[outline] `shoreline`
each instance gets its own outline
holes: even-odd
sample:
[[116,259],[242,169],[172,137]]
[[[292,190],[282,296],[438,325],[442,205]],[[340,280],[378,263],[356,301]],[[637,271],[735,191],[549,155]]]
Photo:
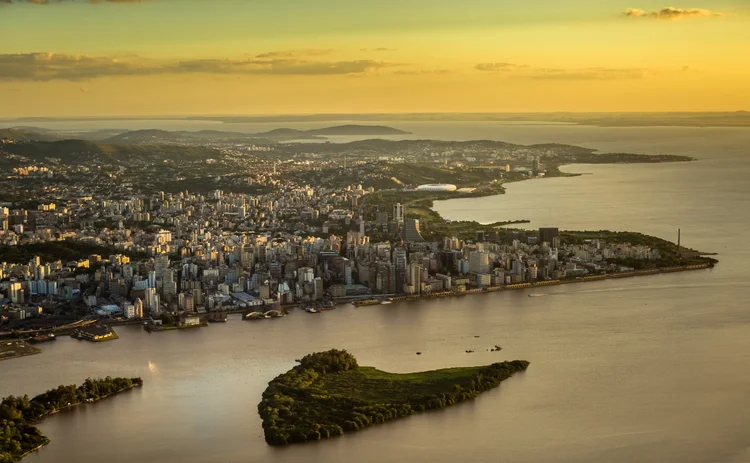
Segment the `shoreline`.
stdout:
[[70,404],[68,406],[50,411],[42,415],[36,420],[29,423],[33,424],[37,424],[41,422],[46,418],[51,415],[70,409],[83,405],[96,403],[100,401],[114,396],[137,387],[141,387],[143,383],[134,383],[132,385],[119,390],[105,396],[102,396],[96,399],[92,399],[88,401],[82,401]]
[[44,442],[37,447],[33,449],[28,450],[27,452],[22,455],[21,455],[14,461],[19,462],[31,454],[40,450],[51,443],[50,439],[45,437],[45,442]]
[[[59,409],[52,410],[42,415],[36,420],[27,422],[30,425],[35,425],[40,423],[50,416],[66,410],[72,409],[81,405],[92,404],[130,390],[137,387],[141,387],[143,383],[135,383],[130,386],[124,388],[107,395],[94,400],[84,401],[74,403]],[[19,462],[23,459],[31,454],[40,450],[50,444],[51,440],[44,435],[45,442],[44,442],[35,448],[30,450],[18,457],[15,461]]]
[[551,280],[529,283],[523,283],[501,286],[495,286],[471,289],[464,292],[446,291],[431,294],[399,296],[380,299],[376,298],[350,302],[356,307],[379,305],[384,301],[391,303],[413,302],[413,301],[452,297],[462,297],[467,295],[493,293],[508,291],[561,285],[624,278],[629,278],[662,274],[711,269],[714,265],[706,263],[693,265],[644,270],[639,270],[603,275],[596,275],[567,280]]

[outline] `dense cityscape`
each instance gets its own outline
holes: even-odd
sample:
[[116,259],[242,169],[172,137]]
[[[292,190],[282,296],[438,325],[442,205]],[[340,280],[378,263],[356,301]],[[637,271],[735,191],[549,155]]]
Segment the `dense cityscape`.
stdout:
[[[636,235],[586,236],[550,228],[529,231],[488,224],[450,222],[431,210],[431,200],[503,193],[503,183],[537,177],[562,175],[557,166],[584,156],[602,162],[654,162],[687,160],[668,156],[607,155],[567,145],[520,146],[496,142],[392,142],[378,140],[341,145],[267,142],[256,146],[255,139],[216,143],[216,139],[169,147],[172,158],[155,160],[168,146],[161,137],[145,145],[115,145],[129,156],[109,158],[112,150],[93,143],[86,153],[78,151],[83,141],[39,141],[43,136],[26,131],[11,131],[0,145],[4,161],[13,168],[3,181],[8,198],[31,197],[35,200],[6,201],[0,210],[2,251],[0,267],[3,333],[43,340],[47,330],[75,329],[74,335],[97,340],[115,338],[108,326],[125,321],[146,320],[149,328],[201,326],[238,310],[253,319],[286,315],[294,306],[316,313],[348,301],[357,304],[389,303],[407,298],[444,296],[551,283],[685,264],[686,251],[664,241]],[[164,185],[165,171],[199,187],[195,190],[152,191],[156,185]],[[118,139],[140,140],[141,132],[118,135]],[[215,177],[197,177],[199,170],[215,170]],[[85,161],[91,156],[100,162],[94,169]],[[57,158],[40,155],[57,149]]]

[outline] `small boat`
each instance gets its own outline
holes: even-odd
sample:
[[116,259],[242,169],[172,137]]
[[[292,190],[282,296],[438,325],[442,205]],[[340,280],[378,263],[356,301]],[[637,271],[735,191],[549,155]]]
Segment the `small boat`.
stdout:
[[464,352],[469,353],[474,353],[474,350],[467,350]]
[[416,355],[422,355],[422,352],[416,352]]
[[320,312],[316,309],[312,307],[310,307],[305,309],[306,312],[315,314]]
[[54,333],[51,333],[47,334],[42,334],[29,338],[28,341],[30,343],[39,343],[56,340]]
[[536,293],[531,293],[533,294],[529,294],[528,297],[539,297],[546,296],[546,294]]
[[383,305],[391,304],[394,302],[387,300],[385,300],[380,303]]

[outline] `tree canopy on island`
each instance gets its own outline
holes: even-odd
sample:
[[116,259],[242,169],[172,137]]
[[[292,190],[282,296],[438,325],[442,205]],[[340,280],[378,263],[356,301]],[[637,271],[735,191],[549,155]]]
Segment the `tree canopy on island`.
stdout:
[[504,380],[528,367],[529,361],[518,360],[479,367],[454,368],[407,374],[392,374],[369,367],[360,367],[354,357],[343,349],[305,355],[294,368],[272,380],[263,394],[258,409],[262,419],[266,442],[272,446],[323,439],[362,429],[366,427],[432,409],[444,408],[462,401],[471,399],[483,392],[496,387]]
[[0,403],[0,463],[12,463],[20,460],[23,456],[48,443],[48,439],[32,424],[51,414],[63,409],[87,402],[92,402],[118,393],[142,384],[142,378],[118,378],[107,377],[103,379],[86,379],[82,385],[61,385],[31,399],[26,395],[22,397],[9,396],[2,399]]

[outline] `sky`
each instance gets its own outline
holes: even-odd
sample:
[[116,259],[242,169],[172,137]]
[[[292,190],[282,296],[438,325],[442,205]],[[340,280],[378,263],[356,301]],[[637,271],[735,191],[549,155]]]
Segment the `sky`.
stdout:
[[0,0],[0,117],[44,116],[290,114],[331,113],[614,111],[730,111],[750,109],[750,0],[675,0],[674,4],[649,0],[175,0]]

